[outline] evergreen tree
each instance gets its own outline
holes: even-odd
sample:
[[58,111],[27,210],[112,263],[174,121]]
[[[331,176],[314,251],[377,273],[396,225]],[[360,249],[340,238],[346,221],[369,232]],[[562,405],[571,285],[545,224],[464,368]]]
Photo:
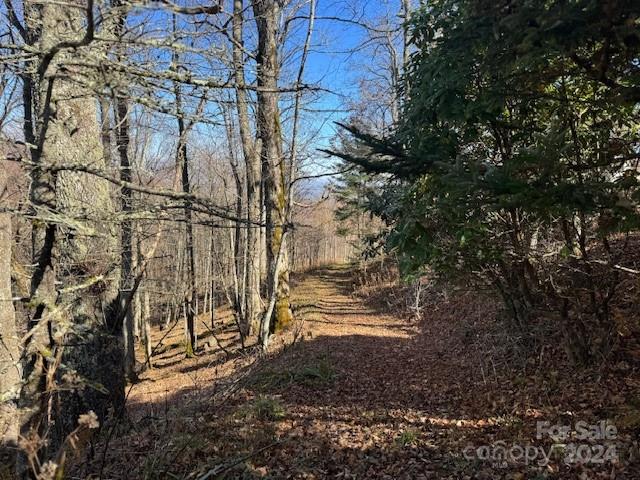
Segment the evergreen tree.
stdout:
[[527,331],[539,309],[551,307],[559,314],[573,354],[582,361],[610,347],[615,336],[609,306],[619,278],[616,266],[628,236],[638,225],[638,190],[640,66],[639,4],[630,1],[608,2],[575,1],[533,2],[522,0],[511,2],[441,0],[431,2],[412,16],[412,36],[416,47],[403,86],[406,101],[397,131],[389,138],[379,139],[350,127],[351,133],[368,149],[365,156],[342,151],[339,155],[373,173],[387,173],[397,180],[382,195],[401,200],[384,213],[392,227],[387,246],[397,251],[405,273],[429,267],[447,279],[474,276],[491,284],[501,293],[517,326]]

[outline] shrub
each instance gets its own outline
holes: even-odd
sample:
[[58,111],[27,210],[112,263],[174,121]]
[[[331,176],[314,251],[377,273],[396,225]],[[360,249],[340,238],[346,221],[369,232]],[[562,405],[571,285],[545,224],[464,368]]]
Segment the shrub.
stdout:
[[623,1],[607,7],[601,2],[510,2],[508,6],[488,0],[436,0],[413,13],[412,32],[416,49],[404,79],[405,104],[397,130],[388,138],[379,139],[347,126],[363,148],[337,154],[385,180],[383,188],[369,194],[367,208],[390,225],[385,247],[396,253],[405,276],[429,271],[446,280],[468,283],[470,279],[492,286],[503,297],[512,327],[528,333],[537,321],[551,312],[566,341],[569,353],[577,362],[601,358],[613,349],[617,334],[610,306],[621,278],[619,263],[633,243],[629,241],[639,224],[640,183],[638,177],[640,74],[637,59],[640,54],[640,36],[633,25],[640,12],[637,2]]

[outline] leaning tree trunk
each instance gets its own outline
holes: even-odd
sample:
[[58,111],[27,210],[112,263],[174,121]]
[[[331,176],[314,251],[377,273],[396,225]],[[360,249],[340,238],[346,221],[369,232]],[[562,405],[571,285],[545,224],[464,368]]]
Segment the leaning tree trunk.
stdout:
[[[286,224],[287,196],[285,181],[285,163],[282,148],[282,137],[279,106],[278,81],[279,72],[277,35],[280,10],[279,3],[275,0],[254,0],[253,7],[258,33],[257,75],[258,81],[258,110],[257,121],[258,135],[262,142],[262,156],[264,180],[264,200],[266,212],[267,236],[267,262],[268,266],[267,297],[275,296],[276,300],[273,314],[271,330],[278,331],[288,326],[293,320],[290,304],[289,267],[285,233]],[[283,256],[278,263],[278,255]]]

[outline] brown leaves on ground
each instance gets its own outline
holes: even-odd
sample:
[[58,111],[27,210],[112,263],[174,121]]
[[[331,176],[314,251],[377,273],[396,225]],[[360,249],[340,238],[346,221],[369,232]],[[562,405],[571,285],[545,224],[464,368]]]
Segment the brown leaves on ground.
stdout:
[[[383,302],[368,302],[354,296],[353,272],[345,266],[318,269],[295,279],[294,302],[299,325],[274,342],[274,349],[266,359],[240,352],[229,316],[217,336],[227,352],[214,345],[194,359],[184,359],[178,335],[169,336],[155,358],[156,369],[145,372],[142,382],[131,389],[129,420],[116,426],[104,459],[103,478],[207,478],[390,479],[640,479],[637,444],[640,413],[638,366],[630,361],[599,369],[575,369],[566,362],[560,346],[554,342],[533,348],[503,330],[498,303],[485,295],[428,291],[422,321],[416,323],[382,309]],[[536,421],[572,426],[578,421],[594,423],[607,418],[617,426],[617,459],[584,465],[563,463],[568,452],[557,452],[549,465],[541,467],[536,461],[507,463],[464,456],[484,446],[509,448],[517,446],[549,449],[554,441],[547,437],[536,439]],[[96,454],[84,473],[100,471],[106,432],[96,446]]]

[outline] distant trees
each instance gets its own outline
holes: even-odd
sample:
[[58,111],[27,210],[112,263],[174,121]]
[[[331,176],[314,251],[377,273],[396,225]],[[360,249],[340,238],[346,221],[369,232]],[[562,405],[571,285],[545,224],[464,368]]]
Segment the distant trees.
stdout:
[[299,203],[295,206],[292,218],[295,228],[290,237],[291,247],[291,270],[298,272],[328,264],[343,263],[357,259],[357,253],[352,244],[350,235],[343,231],[343,225],[335,217],[335,212],[338,207],[338,200],[334,195],[330,195],[316,202]]
[[433,271],[447,280],[471,277],[494,286],[504,300],[514,326],[527,333],[550,308],[556,314],[571,356],[583,362],[611,351],[616,340],[616,323],[609,308],[621,276],[630,273],[619,265],[638,226],[638,107],[640,86],[638,17],[640,13],[635,2],[513,3],[506,8],[493,2],[442,1],[432,2],[412,14],[411,35],[416,48],[400,91],[407,93],[397,131],[381,140],[356,127],[350,130],[369,151],[364,155],[344,152],[340,155],[371,173],[386,175],[385,202],[368,206],[392,226],[386,245],[396,253],[405,272]]
[[[401,82],[407,68],[411,50],[409,21],[416,2],[409,0],[383,2],[383,13],[374,18],[357,22],[358,28],[364,32],[364,39],[356,50],[364,54],[368,61],[361,68],[358,96],[349,101],[350,112],[349,123],[362,132],[381,137],[387,136],[398,124],[403,104],[403,93]],[[376,206],[384,203],[386,194],[381,187],[381,179],[352,163],[346,162],[337,166],[340,173],[333,181],[333,190],[338,200],[335,217],[341,224],[341,231],[352,243],[365,259],[381,253],[382,240],[387,230],[378,215],[382,210]],[[345,131],[339,131],[336,141],[340,151],[356,157],[366,154],[366,147],[353,140]]]
[[[304,201],[295,179],[304,148],[300,124],[305,99],[304,64],[310,48],[316,2],[241,1],[198,8],[170,2],[87,1],[66,5],[50,1],[7,0],[3,3],[0,54],[2,65],[0,137],[15,153],[11,157],[29,187],[19,191],[20,199],[0,211],[0,308],[1,428],[7,428],[7,440],[14,448],[19,433],[30,444],[27,454],[17,462],[21,477],[63,471],[64,465],[55,464],[80,416],[93,409],[101,423],[124,412],[126,382],[135,382],[142,369],[152,367],[151,322],[166,329],[185,321],[185,356],[198,355],[197,330],[206,311],[208,328],[217,329],[216,306],[229,300],[242,334],[242,345],[267,345],[271,332],[287,327],[293,319],[289,295],[289,274],[294,244],[304,253],[304,267],[339,257],[337,244],[329,241],[320,222],[308,221],[296,241],[290,237],[295,218],[294,200]],[[283,51],[299,52],[299,66],[283,70]],[[307,31],[301,40],[290,41],[289,28],[298,21]],[[21,125],[21,130],[6,128],[6,119]],[[20,85],[21,97],[4,86]],[[304,248],[300,239],[306,239],[315,246]],[[20,228],[20,235],[11,232],[12,223]],[[17,278],[29,288],[17,288]]]

